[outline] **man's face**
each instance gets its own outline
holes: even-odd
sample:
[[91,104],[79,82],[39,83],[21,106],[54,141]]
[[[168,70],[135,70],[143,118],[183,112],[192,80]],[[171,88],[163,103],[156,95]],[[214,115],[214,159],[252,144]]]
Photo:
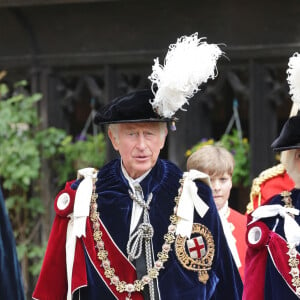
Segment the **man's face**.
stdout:
[[225,204],[229,198],[231,189],[232,187],[232,180],[231,176],[227,173],[222,174],[224,175],[218,176],[210,176],[213,194],[213,197],[218,210],[222,208]]
[[285,167],[289,176],[293,179],[296,188],[300,188],[300,149],[292,149],[282,152],[282,155],[281,160]]
[[135,179],[142,175],[154,166],[158,158],[160,151],[164,145],[167,132],[166,126],[161,128],[159,123],[122,123],[117,125],[115,133],[110,129],[108,130],[108,134],[115,150],[119,151],[124,166],[129,176]]

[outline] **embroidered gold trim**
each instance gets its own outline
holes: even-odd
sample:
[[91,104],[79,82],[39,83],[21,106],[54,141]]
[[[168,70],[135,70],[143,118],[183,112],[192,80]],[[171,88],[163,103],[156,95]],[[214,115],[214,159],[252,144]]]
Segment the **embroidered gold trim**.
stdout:
[[291,192],[289,191],[283,191],[280,195],[284,198],[280,201],[283,201],[285,203],[284,207],[291,208],[295,207],[292,204],[292,200],[290,196],[291,196]]
[[258,196],[258,204],[257,202],[258,207],[261,206],[261,184],[275,176],[282,174],[285,172],[285,168],[281,163],[277,165],[267,169],[260,173],[258,177],[254,178],[252,184],[250,195],[250,200],[248,204],[247,205],[247,213],[250,214],[254,209],[254,205],[253,201],[254,197]]
[[[300,287],[299,266],[299,260],[297,257],[297,252],[296,247],[295,245],[291,245],[287,243],[288,250],[287,254],[289,257],[288,264],[290,268],[290,272],[289,273],[292,277],[292,281],[291,279],[292,284],[295,288],[296,295],[297,295],[299,299],[300,295]],[[283,191],[280,195],[284,198],[280,201],[282,201],[285,203],[284,207],[290,208],[294,208],[293,204],[292,203],[291,192],[287,191]],[[294,215],[289,213],[291,217],[295,218],[295,216]]]
[[299,260],[297,257],[297,251],[295,247],[288,244],[287,243],[287,248],[288,246],[289,250],[287,253],[288,254],[290,258],[289,257],[288,263],[291,269],[289,273],[292,277],[292,281],[291,279],[292,284],[295,288],[296,295],[299,297],[300,297],[300,287],[299,268]]
[[206,245],[206,254],[200,259],[194,259],[188,255],[185,248],[187,237],[183,237],[179,235],[177,235],[175,243],[175,249],[177,257],[183,267],[189,270],[196,271],[198,272],[198,277],[199,281],[205,284],[209,278],[208,272],[211,268],[214,256],[215,250],[215,246],[212,234],[204,224],[194,223],[192,230],[192,234],[196,233],[203,237],[205,241]]

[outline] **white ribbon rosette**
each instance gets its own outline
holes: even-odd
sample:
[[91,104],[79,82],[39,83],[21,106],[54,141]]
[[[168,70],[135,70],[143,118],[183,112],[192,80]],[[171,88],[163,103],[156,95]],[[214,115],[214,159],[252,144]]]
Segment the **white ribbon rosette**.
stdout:
[[284,220],[284,231],[288,244],[292,246],[297,246],[300,242],[300,226],[291,215],[299,215],[299,210],[295,208],[285,207],[278,204],[268,205],[261,206],[254,210],[252,214],[253,220],[247,225],[249,225],[263,218],[273,217],[277,215],[281,216]]
[[89,215],[90,208],[90,204],[93,188],[93,177],[97,177],[97,173],[94,168],[85,168],[78,170],[77,177],[78,179],[83,178],[78,187],[76,191],[73,214],[70,216],[70,220],[68,224],[67,232],[66,245],[66,259],[67,269],[68,287],[67,300],[72,300],[71,290],[72,274],[76,243],[76,239],[86,235],[86,220]]

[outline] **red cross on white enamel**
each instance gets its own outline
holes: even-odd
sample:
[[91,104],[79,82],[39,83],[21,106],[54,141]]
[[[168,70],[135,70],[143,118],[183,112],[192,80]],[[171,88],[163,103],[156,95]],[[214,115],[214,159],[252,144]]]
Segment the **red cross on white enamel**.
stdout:
[[194,238],[187,241],[187,244],[188,248],[191,258],[199,258],[203,257],[206,253],[205,246],[203,240],[204,239],[200,236],[195,238]]

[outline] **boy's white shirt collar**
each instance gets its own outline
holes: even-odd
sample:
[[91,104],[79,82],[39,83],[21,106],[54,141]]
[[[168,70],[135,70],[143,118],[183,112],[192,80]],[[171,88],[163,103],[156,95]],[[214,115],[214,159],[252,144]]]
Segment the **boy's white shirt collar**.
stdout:
[[233,257],[236,264],[237,268],[240,268],[242,264],[241,263],[239,256],[239,255],[236,244],[236,240],[232,232],[232,230],[229,222],[227,218],[228,218],[229,215],[228,210],[229,210],[228,201],[226,201],[225,205],[219,210],[218,211],[221,221],[223,228],[224,233],[229,247],[231,251]]
[[228,203],[228,199],[222,208],[218,210],[220,217],[221,215],[224,216],[226,219],[228,216],[228,208],[229,210]]

